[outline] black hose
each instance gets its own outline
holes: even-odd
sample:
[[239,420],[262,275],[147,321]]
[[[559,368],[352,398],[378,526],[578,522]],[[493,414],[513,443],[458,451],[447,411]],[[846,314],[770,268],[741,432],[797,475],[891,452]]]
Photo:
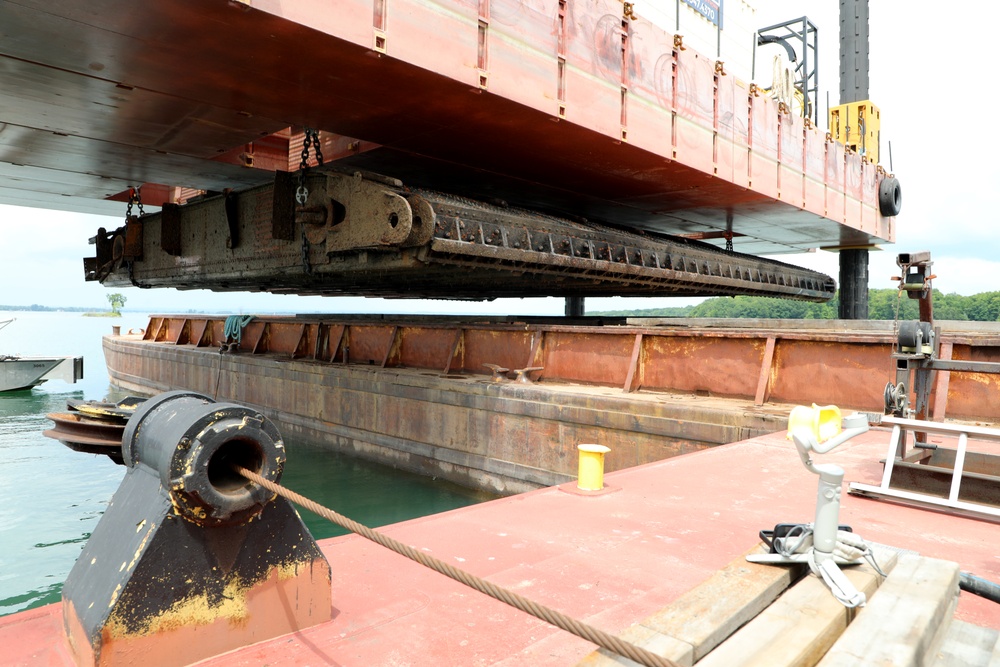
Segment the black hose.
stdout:
[[960,572],[959,586],[961,590],[968,592],[1000,604],[1000,585],[979,577],[967,572]]

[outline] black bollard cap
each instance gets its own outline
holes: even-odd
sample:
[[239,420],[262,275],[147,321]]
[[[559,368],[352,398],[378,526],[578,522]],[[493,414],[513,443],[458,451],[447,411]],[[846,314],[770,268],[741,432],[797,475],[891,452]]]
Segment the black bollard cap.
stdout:
[[237,465],[253,471],[275,482],[279,481],[285,459],[284,444],[276,427],[260,412],[248,407],[227,403],[217,403],[205,396],[191,392],[178,391],[161,394],[147,401],[127,423],[123,439],[123,457],[129,467],[145,467],[158,476],[170,495],[173,505],[185,519],[201,525],[217,525],[247,522],[274,497],[270,492],[246,479],[232,468]]

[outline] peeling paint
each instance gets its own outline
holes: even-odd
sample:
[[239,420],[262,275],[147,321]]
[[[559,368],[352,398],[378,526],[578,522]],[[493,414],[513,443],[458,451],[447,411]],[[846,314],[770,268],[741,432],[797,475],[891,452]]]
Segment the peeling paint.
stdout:
[[122,589],[122,584],[119,583],[116,587],[111,596],[108,606],[110,608],[114,607],[114,606],[117,601],[119,596]]
[[148,531],[143,537],[140,543],[127,567],[131,570],[142,554],[148,541],[153,534],[156,526],[155,524],[151,524]]
[[[280,582],[298,576],[300,563],[293,562],[274,566],[258,580],[247,580],[234,575],[227,583],[219,596],[203,593],[188,595],[176,601],[168,608],[162,612],[143,620],[135,630],[135,617],[126,617],[134,614],[135,610],[116,609],[108,620],[105,631],[110,639],[122,639],[163,634],[187,626],[209,625],[220,619],[226,619],[234,629],[246,626],[250,619],[249,598],[256,588],[273,578]],[[117,599],[120,585],[113,596],[111,607]]]

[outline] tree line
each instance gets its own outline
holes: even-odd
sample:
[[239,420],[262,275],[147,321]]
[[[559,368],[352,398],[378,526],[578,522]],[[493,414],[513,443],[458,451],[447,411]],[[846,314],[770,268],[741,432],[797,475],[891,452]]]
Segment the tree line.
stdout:
[[[827,303],[804,302],[777,298],[744,296],[712,298],[693,306],[623,311],[608,311],[586,314],[610,317],[668,317],[713,318],[808,319],[836,319],[839,308],[839,292]],[[944,294],[935,289],[933,293],[933,312],[936,320],[1000,321],[1000,292],[985,292],[970,296],[955,294]],[[895,320],[897,311],[899,320],[919,319],[918,301],[889,288],[869,290],[869,320]]]

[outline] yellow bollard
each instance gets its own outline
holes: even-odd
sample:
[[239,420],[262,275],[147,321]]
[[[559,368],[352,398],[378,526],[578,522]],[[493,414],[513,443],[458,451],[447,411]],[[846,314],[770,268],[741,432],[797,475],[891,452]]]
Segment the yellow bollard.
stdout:
[[611,451],[607,446],[593,444],[582,444],[578,446],[579,455],[578,478],[578,489],[588,491],[597,491],[604,488],[603,480],[604,470],[604,455]]

